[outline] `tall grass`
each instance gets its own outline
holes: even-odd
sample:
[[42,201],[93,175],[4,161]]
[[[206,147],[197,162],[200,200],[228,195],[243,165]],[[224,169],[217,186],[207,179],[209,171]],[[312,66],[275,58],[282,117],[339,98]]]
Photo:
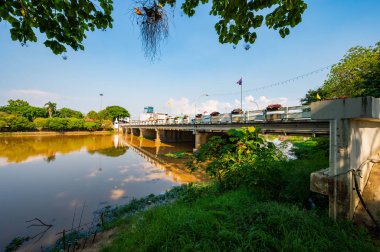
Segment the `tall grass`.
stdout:
[[259,200],[255,193],[245,188],[241,188],[234,191],[226,192],[221,195],[202,197],[191,203],[180,201],[173,204],[150,209],[123,223],[117,236],[111,245],[103,249],[104,252],[113,251],[379,251],[364,230],[355,227],[347,222],[336,223],[324,216],[320,216],[312,211],[305,211],[294,205],[270,201],[264,202]]
[[[297,160],[270,162],[262,169],[255,169],[250,175],[253,180],[243,179],[240,187],[227,190],[223,187],[218,186],[218,182],[206,184],[193,184],[183,187],[179,192],[177,201],[170,204],[158,206],[129,217],[123,217],[117,221],[119,230],[117,236],[108,247],[103,248],[102,252],[127,251],[333,251],[380,251],[378,241],[373,239],[364,229],[359,228],[348,222],[335,222],[328,217],[323,210],[323,204],[318,204],[318,197],[309,191],[309,182],[310,173],[328,166],[328,150],[325,139],[310,139],[306,141],[294,141]],[[305,210],[314,208],[317,204],[316,210]],[[312,202],[314,207],[307,206]]]

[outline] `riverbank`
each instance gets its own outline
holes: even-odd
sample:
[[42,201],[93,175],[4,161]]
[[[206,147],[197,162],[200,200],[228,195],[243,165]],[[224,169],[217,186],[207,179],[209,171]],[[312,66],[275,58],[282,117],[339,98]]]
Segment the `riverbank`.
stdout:
[[63,135],[70,136],[77,136],[96,135],[107,135],[114,134],[114,131],[65,131],[61,132],[53,131],[33,131],[29,132],[0,132],[0,137],[2,137],[7,136],[5,137],[14,136],[59,136]]
[[[197,251],[356,251],[378,251],[379,240],[371,236],[368,231],[347,221],[335,222],[328,217],[327,208],[327,199],[320,195],[314,194],[309,190],[309,172],[326,167],[328,163],[324,139],[312,139],[305,141],[295,142],[295,153],[299,159],[282,161],[269,167],[264,173],[257,174],[264,183],[259,185],[242,186],[231,190],[222,190],[217,182],[206,183],[202,182],[194,183],[177,188],[164,195],[150,196],[109,211],[109,219],[102,226],[105,234],[97,237],[94,244],[88,244],[86,251],[180,251],[184,250]],[[176,195],[170,200],[164,200],[167,195]]]

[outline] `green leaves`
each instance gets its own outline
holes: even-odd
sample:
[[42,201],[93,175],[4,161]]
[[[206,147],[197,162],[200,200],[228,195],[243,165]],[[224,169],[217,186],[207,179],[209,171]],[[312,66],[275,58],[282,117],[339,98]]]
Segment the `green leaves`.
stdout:
[[201,146],[198,151],[194,153],[193,158],[187,164],[189,168],[194,171],[200,167],[205,167],[206,173],[213,178],[217,179],[223,188],[235,188],[248,181],[255,181],[254,174],[256,169],[260,169],[267,163],[279,160],[283,158],[282,154],[276,148],[272,143],[265,142],[259,135],[259,129],[252,127],[247,128],[233,129],[228,131],[226,136],[216,136],[211,138],[208,143]]
[[305,97],[300,100],[304,105],[317,100],[317,95],[323,99],[327,99],[343,97],[352,97],[369,96],[380,97],[380,41],[373,47],[363,47],[359,46],[351,48],[343,58],[337,64],[333,65],[327,79],[321,87],[315,90],[309,90]]
[[18,41],[24,44],[28,42],[37,42],[37,37],[33,28],[37,28],[40,32],[45,34],[48,39],[43,43],[56,54],[60,54],[67,51],[67,46],[75,50],[84,50],[83,41],[86,37],[85,32],[91,30],[112,28],[112,19],[111,15],[113,8],[113,0],[99,0],[95,1],[87,0],[80,0],[76,1],[72,0],[36,1],[38,0],[24,1],[0,0],[0,21],[7,21],[12,27],[10,30],[12,40]]
[[[222,1],[213,1],[211,6],[210,15],[219,17],[219,21],[215,25],[215,29],[219,37],[219,42],[237,44],[243,40],[245,43],[252,44],[256,41],[257,35],[255,30],[263,25],[265,15],[265,25],[271,29],[277,30],[282,38],[286,37],[290,32],[290,27],[294,27],[302,21],[302,15],[308,5],[302,0],[224,0]],[[185,0],[181,7],[185,14],[191,17],[195,14],[195,9],[200,3],[205,4],[209,2],[208,0]],[[172,5],[177,1],[173,0],[160,0],[160,3]],[[270,11],[263,11],[264,9],[268,9]]]

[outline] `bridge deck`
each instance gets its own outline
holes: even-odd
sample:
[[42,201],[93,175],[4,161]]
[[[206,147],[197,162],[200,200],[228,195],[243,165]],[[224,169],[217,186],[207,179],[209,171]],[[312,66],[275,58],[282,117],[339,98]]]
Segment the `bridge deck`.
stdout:
[[269,134],[281,134],[304,135],[308,135],[312,134],[319,135],[329,135],[329,121],[297,120],[299,121],[272,121],[258,122],[236,123],[205,124],[167,124],[145,125],[140,125],[126,124],[121,127],[128,128],[136,128],[158,130],[166,130],[208,132],[224,132],[233,129],[252,126],[261,128],[262,133]]

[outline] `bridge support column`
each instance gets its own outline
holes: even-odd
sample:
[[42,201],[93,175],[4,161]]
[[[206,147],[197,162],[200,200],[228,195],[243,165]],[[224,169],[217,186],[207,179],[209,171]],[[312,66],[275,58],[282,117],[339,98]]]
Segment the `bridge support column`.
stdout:
[[142,137],[148,139],[156,139],[156,130],[154,129],[150,129],[140,128],[140,137]]
[[[355,191],[354,174],[351,172],[360,168],[361,177],[357,176],[358,184],[358,189],[363,192],[369,178],[373,164],[365,162],[370,158],[372,158],[380,153],[380,99],[376,99],[371,97],[360,97],[356,98],[317,102],[311,104],[312,119],[330,121],[330,144],[329,165],[329,169],[316,172],[311,174],[311,181],[310,187],[312,191],[318,192],[329,196],[329,215],[335,219],[352,219],[357,213],[356,207],[358,206],[359,199]],[[380,209],[380,195],[375,199],[369,199],[373,202],[377,202],[377,208]]]
[[131,128],[131,135],[138,136],[140,136],[141,133],[139,128]]
[[133,134],[131,132],[131,128],[129,127],[125,128],[124,126],[123,130],[124,129],[123,133],[126,134],[124,133],[129,134]]
[[194,151],[195,151],[202,145],[206,143],[207,143],[208,139],[208,134],[206,132],[202,132],[196,131],[195,136],[195,146]]
[[160,132],[157,128],[155,131],[156,137],[155,136],[155,141],[157,144],[161,143]]

